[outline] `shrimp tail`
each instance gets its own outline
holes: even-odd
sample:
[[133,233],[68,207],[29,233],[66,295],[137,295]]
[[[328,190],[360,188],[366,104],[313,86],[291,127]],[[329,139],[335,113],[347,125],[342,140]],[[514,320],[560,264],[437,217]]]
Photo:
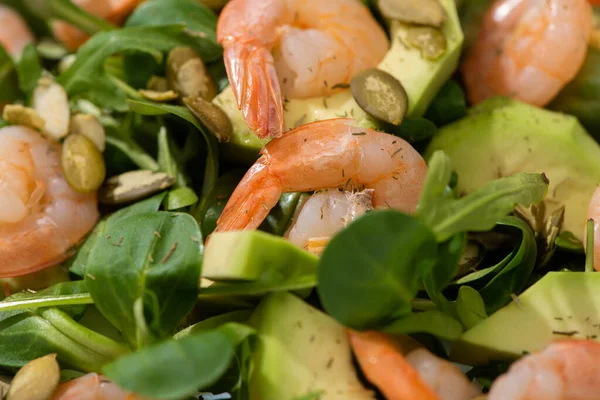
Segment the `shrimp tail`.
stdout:
[[263,157],[247,172],[230,198],[226,206],[217,222],[216,232],[222,231],[241,230],[253,230],[258,228],[269,212],[278,202],[283,192],[280,182],[274,177],[270,175],[267,164],[264,157]]
[[249,127],[259,138],[278,137],[282,135],[284,127],[284,118],[281,91],[272,55],[266,47],[259,45],[253,45],[246,42],[233,42],[225,46],[224,57],[227,73],[230,79],[238,107],[242,112]]

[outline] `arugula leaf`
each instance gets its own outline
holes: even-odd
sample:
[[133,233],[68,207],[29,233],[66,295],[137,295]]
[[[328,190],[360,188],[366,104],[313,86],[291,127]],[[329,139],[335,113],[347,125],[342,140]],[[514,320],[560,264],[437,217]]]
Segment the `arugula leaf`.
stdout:
[[212,10],[195,0],[153,0],[140,5],[128,19],[126,25],[127,27],[140,26],[158,26],[184,23],[188,37],[187,44],[195,49],[205,62],[213,61],[221,57],[222,49],[216,39],[217,16]]
[[405,118],[400,126],[390,128],[390,133],[402,138],[408,142],[413,143],[427,139],[433,136],[437,133],[437,127],[430,120],[420,117],[416,118]]
[[203,389],[216,382],[228,369],[235,358],[237,348],[255,334],[254,330],[247,326],[236,323],[228,323],[216,329],[189,335],[177,340],[173,339],[152,346],[131,354],[124,356],[103,368],[103,373],[110,379],[125,389],[144,396],[148,396],[157,399],[178,399],[196,394],[199,389]]
[[215,329],[226,323],[232,322],[241,323],[245,323],[253,312],[253,310],[238,310],[219,315],[203,320],[180,331],[173,336],[174,339],[180,339],[190,335],[197,334]]
[[391,210],[370,212],[353,222],[344,230],[334,236],[321,257],[318,269],[318,292],[325,310],[343,325],[356,329],[366,329],[381,325],[411,312],[411,302],[419,290],[424,277],[430,273],[437,259],[437,243],[431,230],[415,217]]
[[443,151],[436,151],[429,160],[428,165],[428,171],[421,193],[416,213],[426,224],[433,225],[437,216],[437,210],[445,201],[449,196],[448,185],[452,178],[452,169],[449,157]]
[[22,93],[19,89],[18,80],[14,63],[12,59],[0,43],[0,103],[10,103],[21,97]]
[[117,29],[116,26],[101,18],[91,14],[74,4],[71,0],[23,0],[29,9],[34,12],[37,16],[46,20],[57,19],[65,21],[91,35],[100,31],[107,31]]
[[458,295],[456,302],[456,311],[461,321],[467,330],[468,329],[472,328],[487,317],[485,306],[483,299],[477,290],[474,289],[469,286],[461,286]]
[[93,103],[103,107],[120,111],[127,111],[128,107],[125,94],[106,73],[104,67],[105,60],[113,54],[129,51],[136,51],[149,54],[157,60],[161,60],[164,52],[182,44],[183,26],[144,27],[134,27],[99,33],[95,35],[79,49],[76,60],[71,67],[58,77],[58,82],[65,88],[71,99],[85,98]]
[[31,96],[34,90],[37,86],[38,81],[42,75],[43,72],[39,57],[35,47],[33,44],[28,44],[23,51],[17,65],[17,72],[21,90],[28,96]]
[[383,332],[389,333],[397,335],[415,333],[430,333],[442,338],[449,340],[455,340],[459,338],[463,331],[462,325],[454,318],[440,311],[433,310],[422,312],[412,313],[395,320],[381,329],[379,329]]
[[159,339],[172,334],[180,321],[193,307],[197,299],[203,246],[200,240],[200,231],[197,223],[189,214],[154,212],[135,215],[122,220],[117,224],[111,224],[97,240],[88,258],[85,281],[96,306],[103,315],[122,332],[132,346],[136,348],[142,346],[141,339],[137,337],[140,322],[136,317],[134,306],[139,301],[148,306],[147,299],[153,300],[149,307],[155,311],[150,325],[151,333]]
[[425,117],[439,127],[455,121],[465,116],[467,113],[466,101],[464,92],[461,86],[454,80],[448,80],[439,91],[426,112]]

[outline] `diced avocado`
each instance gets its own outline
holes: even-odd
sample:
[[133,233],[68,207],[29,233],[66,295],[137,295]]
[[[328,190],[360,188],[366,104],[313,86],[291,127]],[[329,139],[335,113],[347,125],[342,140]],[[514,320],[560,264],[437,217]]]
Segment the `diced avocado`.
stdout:
[[598,339],[600,335],[600,316],[597,311],[600,307],[600,273],[566,272],[550,272],[519,296],[518,300],[511,303],[463,334],[459,340],[453,344],[450,357],[453,361],[470,365],[482,365],[491,360],[510,360],[518,358],[525,353],[542,349],[553,340],[570,337],[580,339]]
[[[407,45],[409,25],[394,21],[390,22],[391,46],[378,68],[391,74],[401,82],[408,96],[409,104],[407,116],[416,117],[423,115],[436,94],[455,71],[459,61],[463,42],[463,35],[454,0],[439,0],[446,10],[448,17],[442,28],[447,41],[447,51],[437,60],[431,61],[422,57],[420,50]],[[353,118],[364,128],[377,128],[379,124],[365,113],[354,100],[351,92],[348,88],[331,96],[306,99],[287,99],[284,108],[285,130],[291,129],[299,125],[320,120],[344,117]],[[222,144],[225,155],[241,157],[245,161],[254,161],[259,151],[266,142],[257,138],[250,130],[237,107],[232,89],[228,87],[212,101],[221,107],[230,116],[234,130],[231,142]]]
[[316,271],[318,260],[316,256],[295,246],[284,238],[259,231],[235,231],[231,232],[219,232],[212,235],[204,251],[203,268],[202,274],[203,278],[219,281],[228,280],[235,280],[250,281],[259,279],[263,273],[273,273],[284,270],[291,271]]
[[352,361],[350,345],[344,327],[328,316],[289,293],[278,293],[270,295],[263,300],[249,320],[249,324],[258,331],[257,349],[254,353],[254,369],[249,384],[251,400],[294,400],[312,393],[321,393],[319,400],[358,400],[375,398],[372,393],[364,389],[358,379]]
[[427,160],[435,150],[443,150],[450,158],[458,176],[458,188],[461,193],[471,193],[490,181],[519,172],[545,173],[550,183],[546,203],[548,214],[562,205],[566,206],[562,230],[571,232],[582,241],[588,205],[593,191],[600,182],[600,147],[586,132],[575,117],[549,111],[516,101],[503,98],[493,98],[482,103],[470,111],[470,115],[441,129],[433,139],[425,155]]

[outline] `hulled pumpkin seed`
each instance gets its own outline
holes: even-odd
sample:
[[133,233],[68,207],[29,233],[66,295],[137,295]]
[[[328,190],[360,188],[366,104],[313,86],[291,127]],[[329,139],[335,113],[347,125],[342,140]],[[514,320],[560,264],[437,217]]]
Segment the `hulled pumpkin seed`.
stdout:
[[408,44],[415,48],[420,49],[423,58],[432,61],[439,59],[446,52],[447,46],[447,42],[443,33],[438,29],[431,27],[425,27],[411,26],[408,32],[407,38]]
[[56,359],[56,354],[50,354],[45,356],[31,361],[21,368],[17,373],[13,379],[7,396],[7,400],[49,400],[58,386],[60,378],[60,369]]
[[217,89],[215,84],[209,74],[201,58],[192,48],[186,47],[177,47],[170,52],[167,61],[167,79],[171,88],[183,97],[195,96],[199,96],[207,100],[211,100],[217,95]]
[[351,82],[351,89],[355,100],[362,109],[373,117],[388,123],[399,126],[408,108],[408,97],[402,85],[395,77],[384,71],[374,68],[362,71],[353,78]]
[[172,90],[170,90],[163,92],[148,90],[140,89],[139,92],[143,97],[149,100],[157,102],[166,102],[171,101],[178,98],[178,94]]
[[150,79],[147,84],[147,89],[150,90],[160,92],[165,92],[169,90],[169,84],[167,79],[165,78],[153,75]]
[[184,98],[184,103],[188,108],[213,135],[217,138],[219,142],[227,142],[231,139],[233,132],[233,126],[227,114],[218,106],[200,97],[196,96],[194,97],[188,97]]
[[445,10],[438,0],[379,0],[379,8],[383,16],[387,18],[404,22],[437,27],[441,27],[447,18]]
[[45,121],[34,109],[14,104],[9,104],[4,107],[2,117],[6,122],[16,125],[21,125],[30,127],[38,130],[42,130],[45,125]]
[[71,133],[76,134],[80,134],[85,136],[92,141],[102,153],[105,149],[105,139],[106,141],[105,129],[98,119],[94,115],[88,114],[76,114],[71,120]]
[[64,174],[67,181],[72,188],[79,192],[88,193],[96,191],[102,184],[104,180],[106,172],[104,160],[101,153],[94,143],[84,135],[78,134],[71,134],[65,140],[63,144],[61,160]]
[[66,91],[62,86],[47,77],[44,77],[39,80],[38,85],[33,94],[33,107],[39,115],[46,122],[42,132],[47,136],[55,140],[59,140],[67,135],[69,131],[70,115],[70,110]]
[[161,172],[156,172],[149,170],[139,170],[128,172],[112,177],[106,181],[105,185],[100,188],[98,195],[99,202],[106,204],[122,204],[138,200],[163,190],[169,187],[175,183],[176,179],[168,174]]

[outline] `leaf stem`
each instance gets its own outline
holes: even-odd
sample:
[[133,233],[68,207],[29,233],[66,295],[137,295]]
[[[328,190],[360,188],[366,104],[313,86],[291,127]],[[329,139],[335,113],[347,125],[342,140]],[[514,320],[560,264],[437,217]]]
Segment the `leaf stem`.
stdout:
[[140,100],[144,99],[142,95],[136,90],[125,82],[110,73],[107,73],[109,79],[131,99]]
[[434,302],[430,300],[424,299],[414,299],[411,303],[411,305],[412,309],[422,311],[431,311],[436,310],[438,309]]
[[587,222],[586,248],[585,272],[593,272],[594,270],[594,220],[590,218]]
[[76,305],[93,304],[93,301],[89,293],[80,293],[78,294],[42,297],[44,296],[23,300],[13,300],[2,302],[0,302],[0,312],[13,310],[28,309],[44,307],[53,307],[71,305]]

